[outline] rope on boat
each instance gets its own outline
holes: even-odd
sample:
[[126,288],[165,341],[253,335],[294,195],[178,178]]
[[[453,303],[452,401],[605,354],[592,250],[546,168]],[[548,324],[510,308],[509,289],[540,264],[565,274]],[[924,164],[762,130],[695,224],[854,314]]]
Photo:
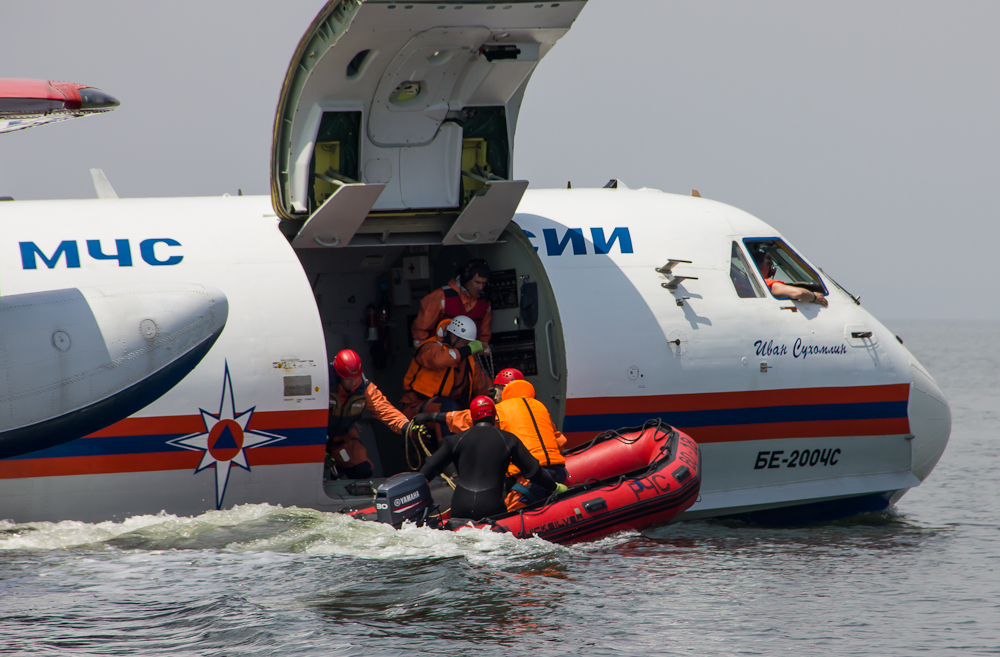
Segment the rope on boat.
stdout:
[[[420,452],[418,448],[416,448],[416,444],[422,444],[422,440],[418,433],[413,431],[414,423],[412,420],[406,426],[404,433],[405,454],[407,465],[411,471],[416,471],[420,469],[422,460]],[[411,455],[411,447],[416,453]],[[414,460],[413,456],[417,457]]]
[[[645,421],[641,427],[629,427],[606,431],[597,435],[590,441],[574,448],[566,453],[576,453],[585,451],[599,443],[614,439],[628,445],[638,442],[646,431],[650,429],[663,433],[666,438],[673,431],[673,427],[663,422],[661,418],[657,417]],[[628,437],[624,434],[637,434],[633,437]],[[657,442],[663,438],[656,438]]]
[[[415,430],[416,424],[412,419],[407,425],[404,431],[405,452],[407,464],[411,471],[418,471],[424,458],[431,456],[431,453],[422,439],[419,433]],[[453,490],[457,487],[452,479],[442,472],[440,476],[448,483]],[[415,465],[411,455],[411,445],[415,452],[416,457]],[[416,445],[423,449],[424,455],[420,455],[420,450],[416,448]]]
[[[633,444],[639,440],[646,430],[653,428],[658,432],[662,431],[665,437],[669,437],[675,430],[670,426],[657,417],[646,421],[641,427],[626,428],[615,430],[610,430],[598,435],[583,448],[578,447],[571,451],[585,451],[598,442],[615,439],[627,444]],[[609,487],[608,490],[616,490],[625,484],[626,480],[640,478],[650,475],[658,470],[664,453],[669,450],[669,441],[660,446],[659,453],[643,470],[639,470],[619,475],[617,483]],[[587,486],[605,481],[594,478],[589,478],[582,483],[569,488],[569,492],[579,489],[586,490]],[[553,493],[537,509],[540,513],[559,500],[557,496]],[[623,435],[637,432],[637,436],[633,438]],[[663,439],[656,437],[656,442]],[[523,522],[523,506],[521,512]]]
[[491,350],[487,347],[484,351],[480,352],[475,355],[476,361],[482,371],[486,372],[488,376],[487,380],[489,384],[492,384],[495,378],[493,358]]

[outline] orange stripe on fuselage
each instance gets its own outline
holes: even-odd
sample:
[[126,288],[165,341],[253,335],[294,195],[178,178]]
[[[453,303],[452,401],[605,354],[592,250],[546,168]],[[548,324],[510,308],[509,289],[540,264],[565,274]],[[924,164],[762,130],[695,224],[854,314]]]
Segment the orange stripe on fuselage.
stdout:
[[[91,434],[86,437],[113,437],[200,433],[205,431],[205,425],[200,414],[179,416],[147,417],[130,417]],[[263,411],[254,413],[247,429],[264,431],[281,429],[325,427],[328,421],[328,411],[323,409],[312,409],[295,411]]]

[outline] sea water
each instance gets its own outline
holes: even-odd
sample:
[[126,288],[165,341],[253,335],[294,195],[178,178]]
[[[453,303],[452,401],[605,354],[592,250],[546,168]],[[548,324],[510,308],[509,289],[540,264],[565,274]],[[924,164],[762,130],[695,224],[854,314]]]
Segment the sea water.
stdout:
[[134,517],[122,523],[0,523],[0,654],[25,655],[750,655],[832,655],[1000,654],[1000,357],[995,348],[999,323],[889,322],[945,390],[953,409],[952,439],[940,463],[924,484],[906,494],[893,511],[801,528],[771,529],[720,521],[679,523],[640,534],[629,533],[570,547],[469,529],[454,534],[410,527],[401,531],[332,514],[254,504],[186,519],[165,515]]

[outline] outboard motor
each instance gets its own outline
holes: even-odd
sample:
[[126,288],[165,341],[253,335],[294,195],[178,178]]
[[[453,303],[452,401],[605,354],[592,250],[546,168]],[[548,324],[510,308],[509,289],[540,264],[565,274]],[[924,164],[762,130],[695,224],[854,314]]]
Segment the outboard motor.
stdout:
[[400,473],[387,479],[376,491],[375,501],[377,521],[399,528],[404,521],[414,521],[419,526],[423,525],[430,511],[433,502],[428,482],[421,473]]

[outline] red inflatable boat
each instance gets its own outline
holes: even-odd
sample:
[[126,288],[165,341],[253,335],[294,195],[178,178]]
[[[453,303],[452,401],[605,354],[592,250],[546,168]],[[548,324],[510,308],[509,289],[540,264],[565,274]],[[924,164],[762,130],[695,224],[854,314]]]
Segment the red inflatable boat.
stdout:
[[640,427],[607,432],[566,454],[568,492],[491,519],[490,523],[507,529],[521,539],[535,535],[554,543],[568,543],[595,539],[622,530],[641,530],[667,523],[695,503],[700,489],[700,450],[695,440],[656,419]]
[[[642,426],[603,433],[566,454],[568,491],[505,514],[473,522],[476,527],[491,527],[496,531],[509,531],[519,538],[538,536],[554,543],[569,543],[595,539],[623,530],[639,531],[669,522],[695,502],[700,489],[700,449],[692,438],[654,418]],[[399,527],[405,520],[443,529],[456,529],[469,524],[468,520],[449,519],[447,512],[438,514],[427,481],[418,473],[404,473],[388,478],[376,491],[375,506],[346,512],[358,518],[381,521]]]

